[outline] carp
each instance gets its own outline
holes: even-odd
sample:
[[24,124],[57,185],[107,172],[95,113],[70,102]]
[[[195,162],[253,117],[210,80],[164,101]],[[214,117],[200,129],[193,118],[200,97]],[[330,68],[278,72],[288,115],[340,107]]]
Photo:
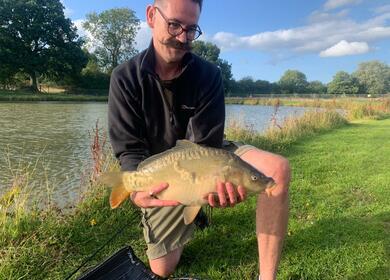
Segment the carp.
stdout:
[[113,187],[110,197],[110,202],[111,208],[117,208],[123,201],[129,197],[131,192],[138,191],[150,192],[152,188],[164,182],[168,183],[169,187],[156,195],[158,199],[167,200],[175,200],[186,206],[184,209],[184,220],[185,224],[189,224],[194,220],[202,205],[208,204],[208,200],[204,197],[211,193],[216,193],[216,186],[218,181],[225,182],[230,182],[235,186],[240,186],[244,187],[248,195],[266,191],[269,196],[275,183],[272,178],[266,176],[236,155],[234,153],[221,149],[203,146],[187,140],[178,140],[176,146],[163,152],[150,157],[140,163],[136,171],[114,172],[110,172],[103,174],[100,178],[101,182]]

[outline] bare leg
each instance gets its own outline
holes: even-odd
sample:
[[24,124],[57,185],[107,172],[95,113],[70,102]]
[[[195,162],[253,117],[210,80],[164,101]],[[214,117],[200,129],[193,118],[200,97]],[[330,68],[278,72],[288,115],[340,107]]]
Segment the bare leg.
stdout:
[[149,261],[149,262],[152,272],[162,277],[167,277],[173,273],[180,259],[183,249],[183,247],[176,249],[173,251],[162,257],[156,259],[150,260]]
[[288,161],[281,156],[257,149],[253,149],[244,153],[241,158],[246,161],[267,176],[272,177],[275,181],[277,186],[272,192],[272,196],[269,197],[265,194],[260,194],[257,201],[256,218],[256,232],[258,241],[259,265],[260,274],[262,280],[272,280],[276,279],[276,275],[281,253],[284,238],[286,233],[288,220],[288,188],[290,180],[290,169]]

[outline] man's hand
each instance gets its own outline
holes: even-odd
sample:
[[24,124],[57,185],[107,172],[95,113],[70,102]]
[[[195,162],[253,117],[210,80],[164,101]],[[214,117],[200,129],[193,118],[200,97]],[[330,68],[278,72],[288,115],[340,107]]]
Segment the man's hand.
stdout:
[[139,207],[144,208],[160,207],[169,206],[176,206],[180,205],[180,202],[171,200],[161,200],[156,197],[157,194],[168,188],[168,183],[163,183],[158,186],[151,188],[153,189],[149,192],[145,192],[141,191],[137,192],[132,192],[130,196],[130,198],[133,202],[135,204]]
[[217,194],[215,193],[210,193],[205,197],[208,201],[209,205],[212,207],[221,207],[223,208],[229,206],[229,207],[233,207],[238,203],[244,201],[246,197],[246,193],[245,189],[241,186],[238,186],[236,190],[232,183],[228,182],[224,183],[225,182],[218,182],[217,185]]

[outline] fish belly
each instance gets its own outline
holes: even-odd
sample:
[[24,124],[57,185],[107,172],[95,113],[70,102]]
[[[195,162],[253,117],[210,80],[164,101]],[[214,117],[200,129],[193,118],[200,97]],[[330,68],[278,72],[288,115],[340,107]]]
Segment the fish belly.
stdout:
[[153,179],[146,184],[144,190],[149,192],[154,187],[166,182],[170,186],[156,196],[160,199],[167,200],[175,200],[184,205],[202,205],[207,204],[207,200],[204,199],[207,194],[212,192],[216,192],[216,183],[219,176],[212,172],[205,174],[201,174],[192,170],[180,170],[172,168],[163,168],[166,170],[160,170],[154,173],[152,177]]

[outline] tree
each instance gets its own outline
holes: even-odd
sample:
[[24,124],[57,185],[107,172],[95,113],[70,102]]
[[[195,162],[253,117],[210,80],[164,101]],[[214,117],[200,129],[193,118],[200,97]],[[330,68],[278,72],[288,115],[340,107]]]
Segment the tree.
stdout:
[[333,94],[345,94],[343,95],[352,94],[358,94],[360,90],[360,88],[359,81],[354,77],[348,73],[344,71],[340,71],[336,73],[336,74],[333,78],[333,79],[328,85],[328,93]]
[[327,91],[327,87],[320,81],[312,81],[310,82],[309,83],[307,89],[309,93],[318,94],[326,94]]
[[32,90],[38,91],[37,78],[42,74],[47,76],[59,78],[65,75],[72,75],[80,71],[85,66],[87,59],[81,49],[83,41],[79,39],[76,30],[70,19],[65,18],[64,13],[64,7],[59,0],[0,0],[0,65],[26,73],[30,76]]
[[373,95],[378,94],[384,94],[390,91],[390,67],[384,63],[377,61],[370,61],[359,64],[357,71],[353,73],[353,76],[357,78],[362,86],[362,90],[366,93]]
[[249,76],[245,77],[244,77],[237,82],[239,92],[245,95],[250,95],[255,94],[255,83],[253,78]]
[[231,65],[225,60],[219,58],[220,53],[220,49],[215,45],[211,43],[198,40],[192,43],[192,51],[199,56],[208,61],[215,64],[220,68],[222,76],[224,87],[225,93],[230,92],[232,88],[232,78],[233,76],[231,70]]
[[272,92],[272,85],[269,81],[263,80],[256,80],[254,85],[255,87],[255,92],[259,94],[268,94]]
[[295,70],[287,70],[283,75],[279,81],[279,85],[282,92],[291,93],[303,93],[307,92],[307,88],[308,84],[307,79],[305,74],[299,71]]
[[135,55],[137,52],[135,48],[135,37],[139,28],[140,20],[135,16],[135,12],[127,8],[118,8],[107,10],[99,14],[94,12],[87,15],[83,27],[91,33],[93,38],[92,43],[95,48],[94,53],[97,57],[101,67],[110,73],[116,66]]

